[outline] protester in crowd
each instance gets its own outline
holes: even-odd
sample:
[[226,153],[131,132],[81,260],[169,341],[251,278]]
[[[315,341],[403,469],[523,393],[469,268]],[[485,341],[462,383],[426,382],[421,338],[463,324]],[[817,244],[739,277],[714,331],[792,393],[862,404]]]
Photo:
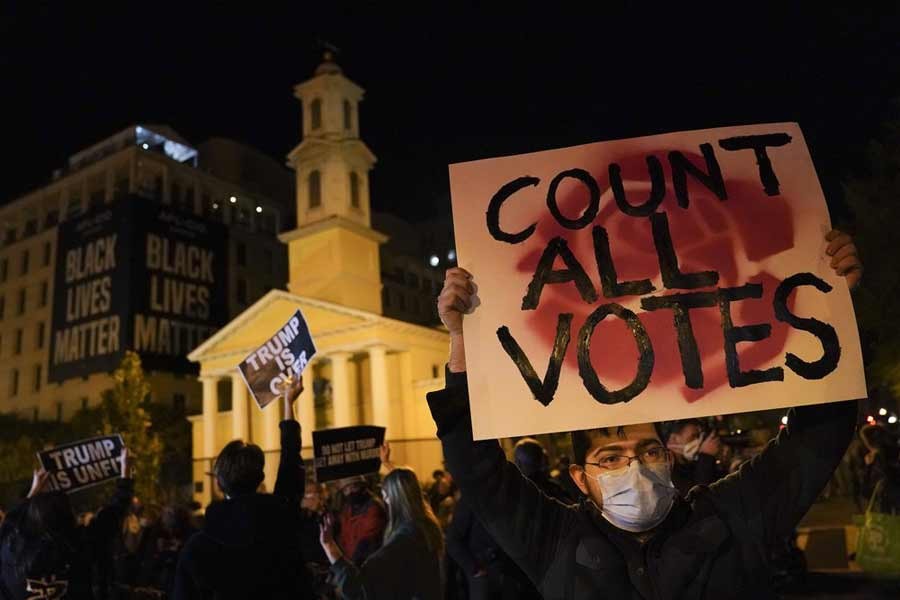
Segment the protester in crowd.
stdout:
[[382,547],[361,564],[350,561],[333,535],[333,518],[327,517],[321,526],[320,539],[322,546],[332,565],[331,569],[342,598],[346,600],[391,598],[398,600],[441,600],[443,583],[440,565],[444,549],[443,535],[435,516],[426,502],[415,472],[406,467],[397,467],[385,477],[381,493],[388,510],[388,522]]
[[[226,498],[207,507],[204,528],[189,540],[182,551],[176,570],[174,596],[175,600],[201,598],[259,598],[312,598],[308,572],[300,566],[302,559],[298,537],[300,506],[305,478],[305,472],[300,454],[300,424],[294,419],[292,405],[302,390],[302,378],[296,376],[283,392],[284,420],[280,422],[281,438],[280,461],[273,495],[256,493],[264,477],[264,454],[258,446],[235,440],[225,446],[214,463],[214,475]],[[276,403],[265,410],[279,410]]]
[[668,434],[663,441],[674,457],[674,463],[671,472],[672,482],[682,496],[686,496],[689,490],[697,485],[709,485],[721,477],[717,464],[717,458],[721,450],[722,444],[715,432],[706,432],[701,421],[697,419],[688,419],[671,423],[667,428]]
[[439,507],[441,503],[447,496],[452,495],[453,491],[452,478],[448,479],[448,475],[444,470],[438,469],[432,473],[433,480],[428,487],[427,497],[432,510],[436,515],[439,511]]
[[[437,309],[450,334],[451,344],[446,389],[427,395],[448,466],[481,521],[547,598],[653,598],[760,598],[773,596],[767,547],[791,532],[826,484],[849,443],[855,426],[857,401],[792,408],[787,425],[763,452],[732,475],[708,487],[696,487],[685,501],[671,483],[671,457],[653,423],[573,432],[572,477],[587,499],[578,506],[567,506],[546,497],[509,463],[497,441],[473,441],[466,377],[466,362],[462,323],[464,314],[476,309],[474,281],[468,271],[449,269]],[[861,277],[861,265],[850,237],[834,230],[826,236],[830,266],[853,287]]]
[[117,480],[115,491],[108,505],[101,509],[88,527],[79,527],[68,495],[63,492],[46,491],[49,474],[42,469],[35,472],[31,488],[25,501],[10,511],[0,530],[0,596],[6,600],[23,600],[35,598],[107,598],[103,583],[94,577],[91,566],[111,560],[106,554],[121,525],[122,519],[130,504],[133,493],[133,488],[127,452],[123,451],[121,458],[122,477]]
[[572,503],[576,500],[568,495],[562,486],[550,477],[549,460],[545,449],[535,438],[523,438],[516,443],[513,453],[514,463],[526,478],[532,481],[546,495],[567,504]]
[[551,472],[551,476],[563,489],[570,499],[576,502],[579,501],[582,495],[580,491],[571,476],[569,468],[571,464],[569,456],[565,455],[561,455],[558,460],[556,466]]
[[860,438],[867,452],[864,456],[864,462],[866,466],[863,487],[867,502],[874,496],[873,511],[891,514],[900,514],[900,453],[896,436],[880,425],[867,425],[860,432]]
[[137,588],[153,590],[169,595],[174,592],[175,577],[178,560],[187,541],[197,530],[193,527],[190,510],[187,506],[175,505],[168,505],[162,508],[159,522],[150,532],[147,537],[153,542],[142,557],[136,584]]
[[381,546],[382,540],[386,525],[386,516],[384,507],[372,492],[365,477],[357,476],[339,480],[337,485],[341,495],[342,503],[336,520],[337,540],[345,556],[356,564],[361,564]]
[[472,507],[465,497],[460,497],[455,510],[453,519],[446,531],[447,552],[464,573],[469,600],[490,600],[496,598],[511,600],[539,599],[540,596],[524,574],[503,551],[475,515]]
[[309,572],[312,580],[312,585],[316,598],[332,598],[333,588],[328,579],[330,564],[319,541],[320,525],[326,514],[327,489],[325,485],[307,480],[304,496],[301,505],[301,515],[299,531],[299,540],[303,563]]
[[144,505],[136,496],[132,502],[131,508],[123,520],[120,536],[113,542],[113,560],[110,586],[112,598],[127,598],[133,589],[142,586],[141,581],[148,565],[152,562],[156,549],[156,543],[159,533],[160,508],[156,505]]

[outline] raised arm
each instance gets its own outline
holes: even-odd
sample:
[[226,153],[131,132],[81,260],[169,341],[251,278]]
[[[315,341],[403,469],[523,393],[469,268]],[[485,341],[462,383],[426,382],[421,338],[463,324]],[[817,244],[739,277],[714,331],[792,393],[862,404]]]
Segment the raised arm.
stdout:
[[[809,405],[789,410],[787,426],[760,453],[735,473],[710,487],[711,498],[727,511],[731,511],[742,522],[760,525],[753,531],[761,531],[767,543],[789,534],[814,502],[833,474],[851,441],[856,425],[858,402],[853,400],[823,405]],[[861,278],[862,266],[850,237],[836,230],[826,236],[831,266],[837,274],[845,277],[850,288],[854,288]]]
[[473,441],[466,375],[465,349],[462,328],[462,315],[470,309],[474,292],[471,275],[462,269],[452,269],[447,272],[444,289],[439,297],[438,312],[450,332],[451,346],[445,389],[428,394],[428,403],[437,426],[448,468],[476,516],[502,549],[517,563],[536,585],[540,585],[547,567],[556,555],[558,544],[578,519],[574,510],[546,496],[513,465],[509,463],[497,441]]
[[[274,490],[274,494],[284,497],[299,507],[305,488],[305,470],[301,455],[301,437],[300,424],[295,420],[293,412],[293,404],[303,390],[302,376],[294,376],[284,388],[282,400],[285,419],[280,422],[281,448],[279,465]],[[278,406],[273,406],[268,410],[277,410]]]

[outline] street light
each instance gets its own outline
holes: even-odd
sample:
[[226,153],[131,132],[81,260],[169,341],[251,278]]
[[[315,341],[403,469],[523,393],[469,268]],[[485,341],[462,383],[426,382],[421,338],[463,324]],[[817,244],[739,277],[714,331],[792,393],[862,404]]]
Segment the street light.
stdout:
[[888,423],[893,424],[897,423],[898,419],[897,416],[893,415],[891,415],[888,419]]
[[887,410],[884,408],[880,408],[878,412],[879,416],[883,416],[887,415]]
[[783,425],[787,425],[788,423],[788,416],[786,415],[781,418],[781,422]]
[[433,267],[437,267],[439,265],[440,261],[439,257],[436,255],[432,255],[429,260],[429,264]]
[[231,196],[229,199],[231,203],[235,203],[237,202],[237,198],[235,196]]
[[261,213],[263,209],[262,208],[261,206],[256,206],[256,209],[255,209],[257,213]]

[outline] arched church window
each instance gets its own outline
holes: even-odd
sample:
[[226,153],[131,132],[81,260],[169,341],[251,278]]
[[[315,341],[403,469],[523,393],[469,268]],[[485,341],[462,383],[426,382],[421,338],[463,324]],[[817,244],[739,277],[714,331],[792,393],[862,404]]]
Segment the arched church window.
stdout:
[[314,170],[309,174],[308,183],[309,207],[312,208],[316,208],[320,206],[322,201],[321,194],[321,176],[319,170]]
[[314,130],[321,128],[321,114],[322,104],[321,99],[317,98],[312,101],[310,105],[311,117],[311,128]]
[[351,205],[355,208],[359,208],[360,206],[359,177],[354,171],[349,174]]
[[343,109],[344,129],[348,130],[352,129],[352,107],[350,102],[346,98],[343,102]]

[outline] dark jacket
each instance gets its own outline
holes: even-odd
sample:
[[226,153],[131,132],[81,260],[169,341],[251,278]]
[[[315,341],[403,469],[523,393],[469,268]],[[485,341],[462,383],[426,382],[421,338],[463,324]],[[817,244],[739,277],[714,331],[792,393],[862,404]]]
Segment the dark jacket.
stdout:
[[177,599],[300,599],[310,597],[309,578],[304,567],[297,536],[305,477],[300,452],[300,427],[296,421],[281,421],[281,456],[274,494],[245,494],[212,504],[207,509],[203,529],[189,540],[182,551],[177,567],[173,597]]
[[767,560],[770,544],[793,530],[829,479],[853,435],[857,405],[855,401],[791,409],[788,425],[761,453],[734,474],[706,487],[695,488],[688,500],[678,500],[666,520],[646,543],[608,523],[590,500],[571,507],[546,497],[508,461],[497,441],[473,442],[465,374],[447,374],[447,388],[427,395],[448,466],[464,496],[471,499],[477,515],[500,546],[518,564],[548,600],[602,598],[637,599],[669,599],[772,598],[771,575]]
[[370,496],[366,501],[356,506],[347,502],[338,514],[336,539],[343,552],[356,564],[361,564],[381,546],[383,535],[386,525],[386,515],[384,507],[374,496]]
[[345,600],[441,600],[443,587],[439,556],[428,549],[424,535],[410,525],[399,528],[384,545],[359,567],[350,561],[342,558],[331,566],[335,582]]
[[[123,516],[130,505],[133,494],[133,479],[118,479],[112,499],[96,516],[88,527],[76,527],[67,535],[52,537],[45,534],[38,538],[31,538],[22,534],[21,528],[30,501],[26,500],[9,512],[0,531],[0,600],[21,600],[40,597],[81,600],[95,598],[94,588],[98,586],[99,597],[104,597],[104,590],[99,589],[103,582],[95,580],[92,574],[92,565],[108,564],[111,559],[107,554],[115,536],[119,533]],[[20,568],[27,556],[32,567],[25,572]]]

